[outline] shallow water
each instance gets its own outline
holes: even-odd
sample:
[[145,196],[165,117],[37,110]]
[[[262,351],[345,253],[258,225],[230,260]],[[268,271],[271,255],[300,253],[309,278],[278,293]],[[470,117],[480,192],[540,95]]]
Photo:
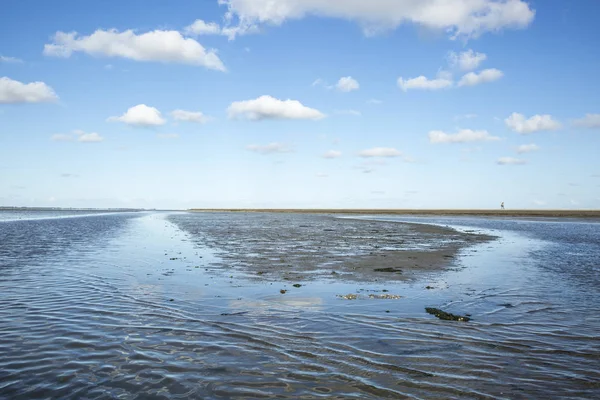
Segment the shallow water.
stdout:
[[[0,398],[395,398],[597,398],[600,394],[600,289],[599,278],[600,224],[590,222],[505,220],[466,218],[405,219],[414,222],[435,223],[499,235],[499,240],[467,247],[448,269],[411,282],[354,282],[330,279],[298,281],[255,281],[216,248],[203,246],[198,233],[181,230],[166,213],[97,215],[78,218],[29,219],[0,222]],[[429,306],[460,314],[472,314],[468,323],[439,320],[423,311]],[[370,299],[368,294],[401,294],[401,299]],[[359,293],[358,300],[343,300],[338,294]],[[265,226],[281,217],[264,213]],[[203,225],[203,214],[193,214]]]

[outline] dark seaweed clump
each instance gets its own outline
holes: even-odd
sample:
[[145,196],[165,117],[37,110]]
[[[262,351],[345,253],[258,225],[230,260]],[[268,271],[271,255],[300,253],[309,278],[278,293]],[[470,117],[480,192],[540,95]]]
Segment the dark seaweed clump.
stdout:
[[426,312],[435,316],[440,319],[445,320],[467,322],[471,319],[467,316],[462,316],[449,313],[436,308],[427,307],[426,309],[425,307]]

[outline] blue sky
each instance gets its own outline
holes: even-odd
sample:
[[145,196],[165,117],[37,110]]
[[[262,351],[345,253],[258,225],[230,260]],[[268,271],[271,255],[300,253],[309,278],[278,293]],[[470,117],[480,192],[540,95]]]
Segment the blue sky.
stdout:
[[0,43],[0,205],[173,208],[208,207],[497,208],[503,200],[509,208],[600,208],[600,55],[597,1],[456,0],[448,10],[444,0],[354,0],[342,1],[304,0],[104,1],[100,2],[8,0],[1,4]]

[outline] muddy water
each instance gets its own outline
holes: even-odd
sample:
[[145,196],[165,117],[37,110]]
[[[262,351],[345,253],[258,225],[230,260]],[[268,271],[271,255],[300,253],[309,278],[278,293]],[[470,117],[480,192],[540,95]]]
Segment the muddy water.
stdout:
[[[215,244],[220,240],[210,229],[194,232],[180,222],[184,215],[146,214],[99,215],[75,218],[11,221],[8,216],[0,224],[0,398],[429,398],[597,398],[600,392],[600,289],[599,284],[600,224],[573,222],[466,220],[425,220],[499,236],[496,241],[468,243],[443,272],[430,271],[417,279],[405,281],[357,281],[322,276],[297,280],[257,279]],[[442,321],[426,313],[424,307],[436,307],[458,314],[471,314],[471,322]],[[391,294],[403,296],[398,299],[371,298],[369,294]],[[365,221],[343,220],[349,227],[360,227]],[[351,293],[359,295],[355,301],[336,296]],[[279,223],[280,235],[286,235],[286,225]],[[265,214],[266,224],[279,216]],[[195,213],[200,225],[210,223]]]

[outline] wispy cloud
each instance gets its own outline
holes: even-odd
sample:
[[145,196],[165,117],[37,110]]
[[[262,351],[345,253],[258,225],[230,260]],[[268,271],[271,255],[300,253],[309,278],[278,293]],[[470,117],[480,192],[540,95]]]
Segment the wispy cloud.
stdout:
[[527,144],[518,146],[516,150],[519,154],[527,153],[537,151],[539,150],[539,146],[535,145],[537,144],[530,143],[532,144]]
[[292,151],[292,148],[288,145],[282,143],[275,142],[265,145],[257,145],[255,144],[249,145],[245,148],[249,151],[254,152],[265,155],[281,153],[288,153]]
[[457,133],[451,134],[438,130],[434,131],[430,131],[428,135],[430,143],[434,144],[447,143],[461,143],[482,142],[497,141],[501,138],[491,135],[487,130],[482,130],[461,129]]
[[502,165],[523,165],[527,163],[527,161],[526,160],[510,157],[502,157],[497,160],[497,164]]
[[4,56],[0,55],[0,63],[14,64],[18,64],[23,63],[23,60],[15,57]]
[[322,155],[323,158],[330,159],[338,158],[342,156],[342,152],[341,151],[331,150],[329,151],[328,151]]

